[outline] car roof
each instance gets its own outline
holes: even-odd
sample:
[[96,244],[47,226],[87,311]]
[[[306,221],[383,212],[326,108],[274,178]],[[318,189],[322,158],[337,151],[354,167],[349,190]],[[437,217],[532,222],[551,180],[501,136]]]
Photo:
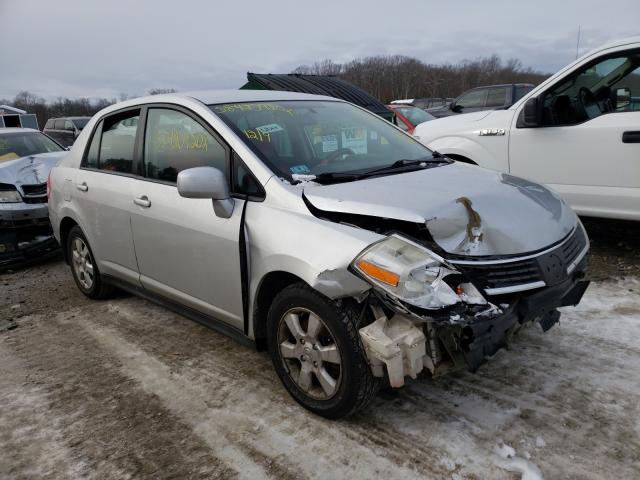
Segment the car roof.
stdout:
[[90,116],[67,116],[63,117],[52,117],[47,120],[59,120],[66,119],[70,120],[81,119],[88,119],[93,118]]
[[601,45],[593,49],[586,53],[583,57],[585,57],[598,52],[609,48],[613,48],[636,43],[640,43],[640,36],[636,35],[636,36],[615,39]]
[[0,128],[0,134],[12,133],[25,132],[25,133],[30,132],[35,132],[40,133],[40,131],[36,129],[27,128],[13,127],[6,127],[4,128]]
[[100,115],[108,114],[124,108],[135,107],[135,106],[156,103],[165,103],[178,102],[188,100],[196,100],[206,105],[228,103],[257,102],[264,101],[317,100],[339,102],[344,101],[333,97],[292,92],[265,90],[210,90],[206,91],[201,91],[161,94],[129,99],[109,106],[99,112]]
[[534,85],[530,83],[509,83],[505,84],[501,84],[485,85],[471,88],[470,90],[481,89],[491,88],[502,87],[519,86],[534,87]]
[[392,109],[407,108],[412,108],[420,110],[422,110],[422,109],[414,105],[410,104],[388,104],[387,107]]

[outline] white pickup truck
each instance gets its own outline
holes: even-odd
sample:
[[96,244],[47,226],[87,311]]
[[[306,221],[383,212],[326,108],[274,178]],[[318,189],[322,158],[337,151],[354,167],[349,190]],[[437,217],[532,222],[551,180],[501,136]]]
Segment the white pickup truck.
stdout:
[[549,78],[512,106],[506,109],[465,114],[424,123],[417,126],[413,135],[430,148],[457,160],[521,176],[552,186],[580,215],[640,220],[640,36],[612,42],[590,52]]

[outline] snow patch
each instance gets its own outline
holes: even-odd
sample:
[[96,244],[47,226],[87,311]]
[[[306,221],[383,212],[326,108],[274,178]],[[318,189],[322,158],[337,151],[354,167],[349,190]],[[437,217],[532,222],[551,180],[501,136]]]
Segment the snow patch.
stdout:
[[516,450],[512,447],[506,444],[502,444],[495,447],[494,452],[498,458],[496,462],[496,465],[508,471],[521,474],[521,480],[544,480],[541,470],[536,465],[524,458],[516,456]]

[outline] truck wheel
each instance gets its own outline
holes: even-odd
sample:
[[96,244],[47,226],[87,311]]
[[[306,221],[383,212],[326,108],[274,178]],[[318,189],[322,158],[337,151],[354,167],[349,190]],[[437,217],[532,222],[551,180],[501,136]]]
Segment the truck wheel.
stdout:
[[71,229],[67,238],[67,251],[73,277],[80,291],[88,297],[94,299],[101,299],[106,298],[113,293],[113,287],[105,283],[102,278],[87,240],[79,226],[74,226]]
[[267,330],[269,351],[276,371],[285,387],[294,399],[307,409],[326,418],[335,419],[349,415],[365,407],[375,395],[381,382],[373,376],[359,337],[357,321],[360,310],[344,301],[340,306],[303,283],[296,283],[285,288],[275,298],[268,313]]

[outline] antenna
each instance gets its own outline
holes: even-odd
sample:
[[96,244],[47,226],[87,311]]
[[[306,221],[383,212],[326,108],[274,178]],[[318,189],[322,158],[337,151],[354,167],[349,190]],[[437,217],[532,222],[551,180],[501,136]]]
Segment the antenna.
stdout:
[[578,30],[577,36],[576,53],[576,59],[578,58],[579,54],[580,37],[581,33],[581,25],[579,25]]

